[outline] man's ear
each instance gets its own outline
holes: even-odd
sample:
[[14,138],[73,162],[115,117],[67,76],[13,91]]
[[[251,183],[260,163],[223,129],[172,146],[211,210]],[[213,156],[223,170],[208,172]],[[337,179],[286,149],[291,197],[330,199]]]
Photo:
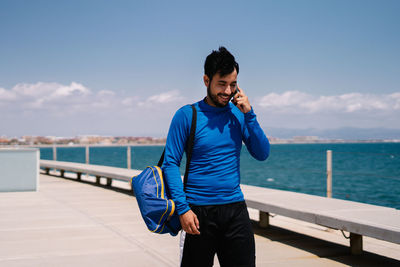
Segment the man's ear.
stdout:
[[206,75],[204,75],[203,78],[204,83],[206,87],[209,87],[210,81],[209,77]]

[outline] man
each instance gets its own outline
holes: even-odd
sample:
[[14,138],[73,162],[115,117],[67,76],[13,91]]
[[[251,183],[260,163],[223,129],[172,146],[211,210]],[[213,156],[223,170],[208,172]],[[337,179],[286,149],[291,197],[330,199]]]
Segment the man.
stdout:
[[206,58],[205,65],[204,83],[207,88],[207,96],[202,100],[194,104],[197,111],[197,122],[193,149],[188,178],[185,190],[182,183],[179,167],[183,153],[186,149],[186,143],[189,136],[192,117],[192,110],[190,105],[184,106],[177,111],[172,120],[167,139],[163,169],[165,174],[166,183],[170,190],[171,196],[175,203],[182,227],[186,233],[181,266],[212,266],[215,254],[217,254],[221,266],[255,266],[255,249],[254,236],[243,194],[240,188],[240,153],[243,141],[253,157],[259,160],[265,160],[269,154],[269,141],[257,122],[255,114],[244,91],[237,86],[237,76],[239,72],[239,66],[232,54],[225,47],[220,47],[218,51],[214,51]]

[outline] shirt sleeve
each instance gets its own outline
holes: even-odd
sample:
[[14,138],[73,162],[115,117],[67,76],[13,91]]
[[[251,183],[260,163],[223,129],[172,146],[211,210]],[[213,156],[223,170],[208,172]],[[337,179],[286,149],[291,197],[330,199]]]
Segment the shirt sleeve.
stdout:
[[262,161],[267,159],[269,155],[270,151],[270,144],[268,139],[259,124],[256,118],[256,114],[254,112],[253,108],[249,112],[244,114],[244,128],[243,139],[246,146],[251,155],[256,159]]
[[167,137],[163,167],[165,179],[172,199],[175,203],[178,215],[186,213],[190,208],[186,200],[186,196],[184,191],[183,184],[179,168],[186,145],[186,141],[190,133],[191,118],[192,114],[190,106],[185,106],[177,111],[172,120]]

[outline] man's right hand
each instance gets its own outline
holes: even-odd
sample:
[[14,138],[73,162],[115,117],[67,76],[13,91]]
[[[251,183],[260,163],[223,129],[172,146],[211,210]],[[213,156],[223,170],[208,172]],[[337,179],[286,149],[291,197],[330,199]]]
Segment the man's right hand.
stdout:
[[183,229],[186,233],[194,235],[198,235],[200,234],[199,229],[199,222],[197,217],[195,213],[191,210],[190,210],[185,213],[179,216],[180,222]]

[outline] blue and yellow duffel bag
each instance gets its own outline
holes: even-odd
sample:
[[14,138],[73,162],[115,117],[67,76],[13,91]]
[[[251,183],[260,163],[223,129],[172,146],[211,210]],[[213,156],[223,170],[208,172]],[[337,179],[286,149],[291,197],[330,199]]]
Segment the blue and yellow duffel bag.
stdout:
[[175,209],[175,203],[170,197],[163,178],[163,174],[161,168],[158,166],[149,166],[142,171],[139,175],[132,178],[132,186],[143,218],[148,228],[151,232],[163,234],[165,233],[169,233],[175,237],[181,228],[180,221]]
[[[175,209],[175,204],[171,197],[167,186],[163,178],[163,173],[161,168],[164,158],[165,149],[157,165],[158,166],[148,166],[137,176],[133,177],[131,183],[135,195],[143,218],[148,228],[151,232],[163,234],[165,233],[169,233],[174,236],[177,235],[181,228],[179,217]],[[187,141],[187,153],[186,168],[183,185],[186,185],[188,176],[196,128],[197,114],[195,107],[192,104],[192,122],[189,137]]]

